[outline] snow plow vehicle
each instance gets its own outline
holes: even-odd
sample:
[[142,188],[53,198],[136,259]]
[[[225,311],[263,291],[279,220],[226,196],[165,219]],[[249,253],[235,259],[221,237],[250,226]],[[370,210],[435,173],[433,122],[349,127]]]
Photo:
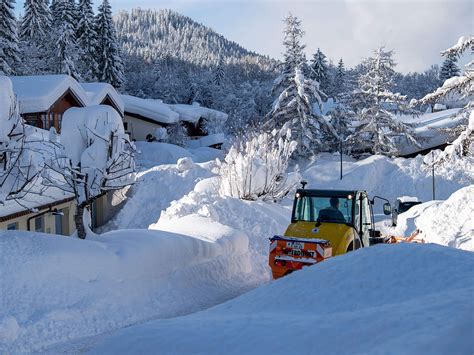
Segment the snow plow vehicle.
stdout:
[[324,190],[304,189],[305,182],[303,188],[296,191],[293,207],[291,222],[283,236],[275,236],[270,239],[270,247],[269,262],[274,279],[279,278],[304,267],[318,263],[330,257],[340,255],[359,248],[381,243],[398,242],[381,236],[381,232],[374,230],[374,217],[372,207],[376,198],[386,201],[383,206],[384,215],[391,215],[391,206],[387,199],[376,196],[370,200],[366,191],[358,190]]

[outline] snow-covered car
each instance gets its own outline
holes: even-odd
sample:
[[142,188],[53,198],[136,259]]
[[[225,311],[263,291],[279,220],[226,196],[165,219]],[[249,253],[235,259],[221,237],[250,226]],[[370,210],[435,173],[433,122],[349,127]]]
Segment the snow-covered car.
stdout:
[[398,215],[407,211],[412,207],[416,205],[423,203],[417,199],[419,198],[407,196],[403,196],[398,198],[397,198],[392,211],[392,225],[396,227],[397,223]]

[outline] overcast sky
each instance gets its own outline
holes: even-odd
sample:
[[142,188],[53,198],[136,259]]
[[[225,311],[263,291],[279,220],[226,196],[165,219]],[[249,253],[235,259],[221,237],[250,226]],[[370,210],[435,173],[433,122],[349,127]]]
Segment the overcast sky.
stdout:
[[[377,47],[383,45],[395,51],[395,58],[398,64],[397,70],[404,72],[425,70],[432,64],[438,64],[443,61],[438,52],[453,45],[460,36],[474,33],[474,1],[454,0],[414,0],[410,1],[396,0],[371,0],[362,1],[346,0],[298,1],[242,0],[238,1],[220,0],[211,1],[199,0],[111,0],[114,12],[135,7],[160,9],[165,8],[173,9],[212,28],[217,32],[251,50],[277,58],[281,58],[282,49],[282,18],[290,11],[301,19],[305,32],[304,41],[307,45],[308,58],[319,48],[330,58],[336,62],[342,57],[347,66],[352,66],[358,63]],[[22,11],[23,1],[18,0],[17,11]]]

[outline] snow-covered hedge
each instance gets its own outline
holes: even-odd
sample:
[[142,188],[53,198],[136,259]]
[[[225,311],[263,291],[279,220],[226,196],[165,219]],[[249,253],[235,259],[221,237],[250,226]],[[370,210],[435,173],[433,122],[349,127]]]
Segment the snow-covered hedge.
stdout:
[[219,168],[220,182],[219,190],[221,195],[231,196],[247,200],[278,200],[285,196],[291,188],[295,185],[297,176],[287,174],[288,162],[298,143],[291,140],[291,129],[280,131],[274,130],[271,134],[267,133],[254,134],[248,141],[239,140],[232,147]]

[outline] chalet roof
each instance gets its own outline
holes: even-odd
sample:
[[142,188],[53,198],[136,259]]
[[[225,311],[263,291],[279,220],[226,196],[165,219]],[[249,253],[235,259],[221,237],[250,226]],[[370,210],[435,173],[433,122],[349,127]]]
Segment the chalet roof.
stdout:
[[120,94],[116,91],[114,87],[107,83],[95,82],[93,83],[82,83],[80,84],[85,91],[88,97],[89,102],[88,105],[98,105],[102,103],[107,96],[111,99],[120,111],[121,114],[123,114],[125,105]]
[[124,111],[127,113],[135,114],[154,121],[158,123],[162,123],[169,124],[175,123],[179,121],[179,114],[170,108],[169,105],[165,104],[158,100],[148,99],[144,99],[128,95],[121,95],[122,99],[124,103],[125,107]]
[[89,101],[87,94],[79,83],[74,79],[67,75],[35,75],[33,76],[11,76],[10,78],[13,84],[13,89],[18,99],[20,113],[29,113],[42,112],[46,111],[66,92],[70,90],[83,106],[87,106]]

